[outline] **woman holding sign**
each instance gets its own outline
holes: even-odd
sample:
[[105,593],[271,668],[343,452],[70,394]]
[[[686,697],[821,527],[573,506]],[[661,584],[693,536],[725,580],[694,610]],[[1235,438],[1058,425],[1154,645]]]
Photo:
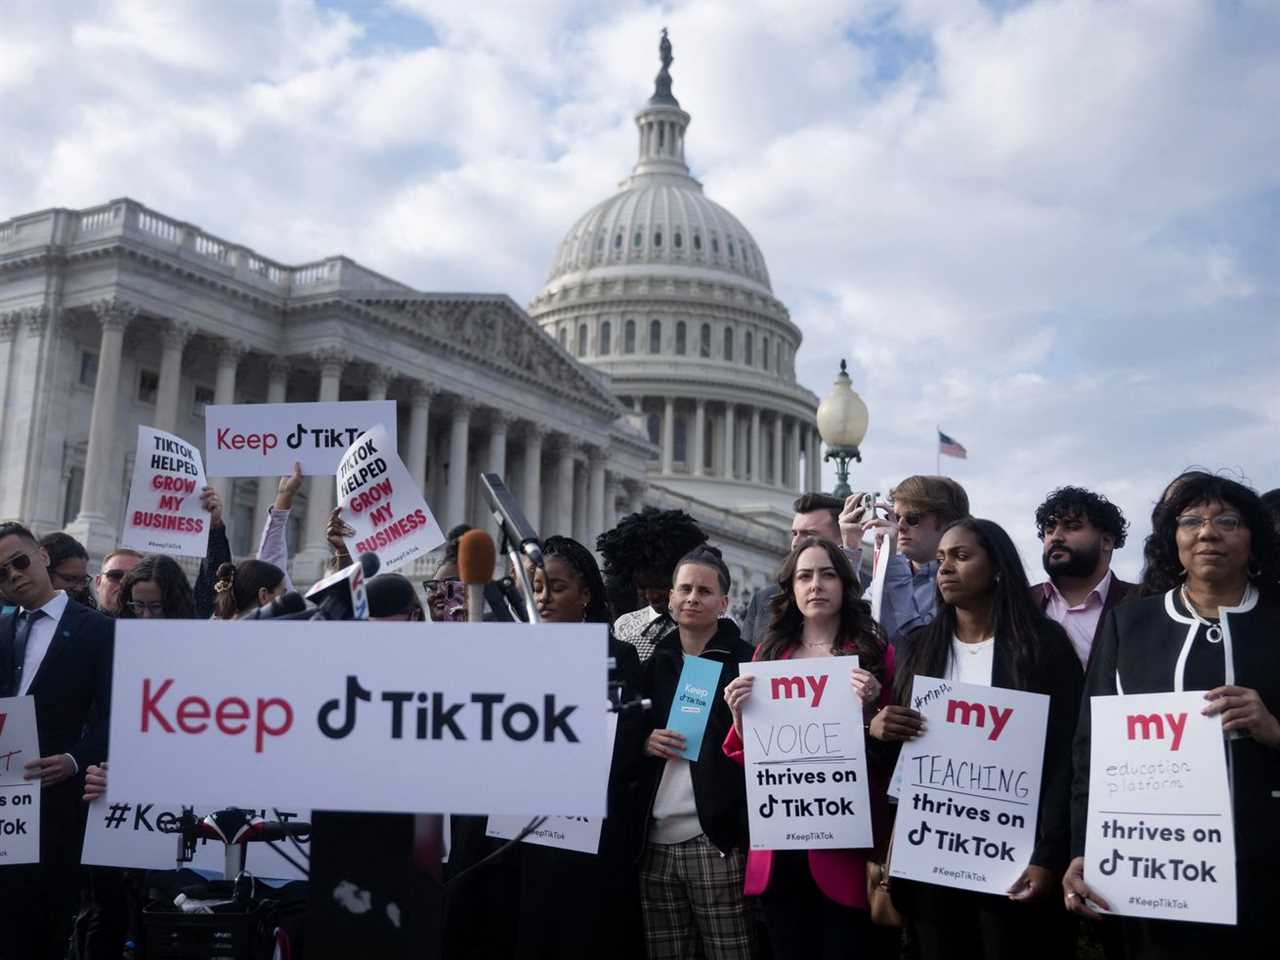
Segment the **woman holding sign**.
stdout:
[[[871,614],[850,561],[834,543],[808,536],[794,546],[776,579],[782,591],[770,602],[772,621],[753,659],[777,660],[856,655],[860,666],[850,670],[850,682],[869,719],[891,681],[893,652]],[[846,849],[784,850],[750,850],[746,861],[745,894],[761,896],[775,958],[831,958],[849,956],[851,951],[879,956],[896,955],[892,934],[871,924],[867,908],[867,851]],[[733,714],[733,725],[722,745],[725,754],[739,763],[744,763],[742,710],[753,689],[753,676],[738,676],[725,689],[725,699]],[[872,788],[873,801],[885,814],[884,789],[891,758]]]
[[1005,897],[898,878],[893,881],[893,897],[924,960],[939,958],[1072,957],[1075,943],[1069,919],[1056,900],[1057,882],[1067,864],[1069,845],[1070,752],[1083,682],[1081,666],[1063,629],[1043,615],[1031,598],[1028,581],[1016,547],[1002,527],[988,520],[965,518],[948,525],[938,546],[938,614],[933,622],[910,633],[899,642],[893,704],[880,711],[869,726],[872,737],[892,743],[911,740],[923,733],[923,717],[909,706],[915,676],[1040,693],[1050,697],[1035,840],[1029,863]]
[[[1221,718],[1235,832],[1236,926],[1131,917],[1122,921],[1126,952],[1130,957],[1203,957],[1210,952],[1233,951],[1235,956],[1277,956],[1280,952],[1280,673],[1280,542],[1260,497],[1243,484],[1198,471],[1180,476],[1157,506],[1145,550],[1144,597],[1117,607],[1106,621],[1091,663],[1076,741],[1072,820],[1074,858],[1062,885],[1069,910],[1098,920],[1098,909],[1134,914],[1131,905],[1107,901],[1084,881],[1087,830],[1093,714],[1089,697],[1204,691],[1202,715]],[[1169,843],[1164,854],[1190,859],[1213,851],[1187,843]],[[1149,715],[1128,739],[1155,737],[1155,715]],[[1169,719],[1170,730],[1185,731],[1188,717]],[[1159,810],[1157,793],[1148,809]],[[1166,818],[1154,829],[1177,823]]]

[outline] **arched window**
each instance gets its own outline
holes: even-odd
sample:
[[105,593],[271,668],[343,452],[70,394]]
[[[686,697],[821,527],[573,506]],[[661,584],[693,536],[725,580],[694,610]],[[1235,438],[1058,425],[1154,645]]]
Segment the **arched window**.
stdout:
[[661,322],[655,319],[651,321],[649,328],[649,353],[656,354],[660,352],[661,348]]
[[767,336],[762,338],[761,350],[762,352],[762,366],[766,371],[769,369],[770,361],[770,343]]
[[683,249],[683,236],[681,231],[678,228],[673,235],[673,244],[676,249]]
[[656,229],[654,233],[653,244],[655,248],[661,248],[663,241],[662,229]]
[[623,243],[623,233],[620,229],[615,235],[613,244],[614,250],[620,250]]
[[775,357],[775,373],[780,376],[782,371],[783,351],[783,344],[779,342]]
[[641,228],[637,227],[633,235],[633,247],[638,249],[642,246],[643,240],[643,232]]
[[[659,414],[655,412],[650,412],[646,418],[646,423],[648,435],[650,443],[656,446],[660,446],[660,441],[661,419]],[[656,452],[653,457],[655,460],[657,456]]]
[[598,351],[599,355],[606,356],[611,353],[611,322],[607,320],[601,322]]
[[558,333],[559,346],[567,350],[567,327],[560,327]]
[[684,321],[679,321],[676,326],[675,345],[675,351],[677,355],[684,355],[686,352],[686,325]]
[[727,242],[728,253],[730,258],[735,258],[735,247],[732,239],[729,239]]
[[577,352],[578,356],[583,356],[587,354],[588,334],[588,329],[586,324],[580,324],[578,329],[577,338]]
[[629,320],[625,322],[624,331],[624,352],[628,354],[634,354],[636,347],[636,325],[634,320]]
[[699,232],[695,231],[693,235],[693,247],[696,252],[700,252],[702,249],[702,238]]
[[701,328],[700,335],[700,339],[699,354],[701,358],[710,358],[711,354],[711,329],[710,324],[704,323]]
[[734,346],[734,332],[732,327],[725,327],[723,333],[723,359],[730,362],[733,360]]
[[712,253],[718,255],[719,253],[719,244],[718,237],[714,232],[711,237],[711,243]]
[[744,363],[749,366],[754,365],[753,334],[751,331],[746,331],[744,338]]

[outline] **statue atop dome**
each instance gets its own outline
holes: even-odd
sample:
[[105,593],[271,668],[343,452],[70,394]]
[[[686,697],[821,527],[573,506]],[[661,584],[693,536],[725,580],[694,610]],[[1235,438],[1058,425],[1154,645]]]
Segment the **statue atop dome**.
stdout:
[[672,45],[668,37],[668,30],[664,27],[661,31],[661,36],[659,48],[661,68],[655,79],[655,91],[650,100],[650,104],[667,104],[679,107],[679,103],[672,94],[672,80],[669,70],[670,66],[674,59],[672,52]]

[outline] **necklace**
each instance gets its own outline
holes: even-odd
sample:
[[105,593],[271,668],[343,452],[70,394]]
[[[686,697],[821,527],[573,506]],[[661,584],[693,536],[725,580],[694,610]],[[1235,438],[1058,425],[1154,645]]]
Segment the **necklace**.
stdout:
[[[1181,598],[1188,611],[1198,622],[1207,627],[1206,638],[1211,643],[1216,644],[1222,642],[1223,636],[1219,618],[1207,618],[1201,615],[1191,601],[1185,582],[1180,587]],[[1235,606],[1243,605],[1251,585],[1247,584],[1240,599]]]

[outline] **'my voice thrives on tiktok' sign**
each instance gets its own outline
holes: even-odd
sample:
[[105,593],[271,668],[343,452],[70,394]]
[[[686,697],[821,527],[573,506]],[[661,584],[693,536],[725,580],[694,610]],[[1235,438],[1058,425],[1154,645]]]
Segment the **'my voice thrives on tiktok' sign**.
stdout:
[[243,803],[246,785],[273,802],[319,809],[516,814],[604,815],[609,760],[605,732],[606,640],[602,625],[432,624],[357,622],[192,622],[176,635],[161,622],[123,621],[117,629],[111,719],[112,795],[214,805]]

